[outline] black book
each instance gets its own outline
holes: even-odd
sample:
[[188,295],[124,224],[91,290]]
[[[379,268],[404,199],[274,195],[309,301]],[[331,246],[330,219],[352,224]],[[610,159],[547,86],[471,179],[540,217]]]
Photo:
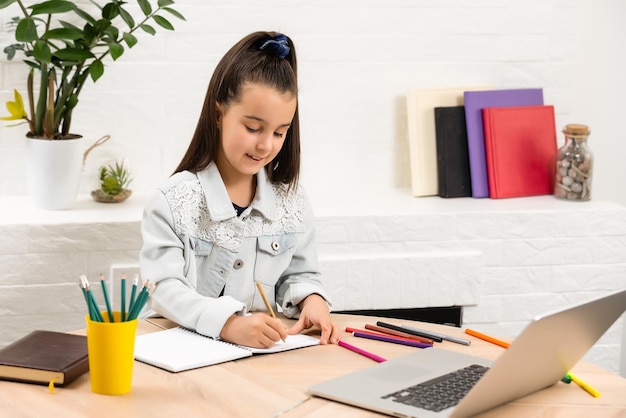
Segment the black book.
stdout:
[[457,197],[472,197],[470,166],[464,106],[451,106],[449,107],[438,107],[434,108],[437,153],[438,191],[440,197],[448,198]]

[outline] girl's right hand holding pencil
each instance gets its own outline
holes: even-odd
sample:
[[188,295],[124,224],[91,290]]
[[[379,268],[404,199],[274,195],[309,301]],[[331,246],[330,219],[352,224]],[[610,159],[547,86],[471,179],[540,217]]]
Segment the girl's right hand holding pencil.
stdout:
[[278,319],[273,318],[265,313],[258,312],[250,315],[238,316],[240,315],[233,315],[229,317],[224,325],[220,334],[221,338],[229,342],[250,347],[261,348],[269,348],[279,341],[287,339],[287,328],[285,324]]

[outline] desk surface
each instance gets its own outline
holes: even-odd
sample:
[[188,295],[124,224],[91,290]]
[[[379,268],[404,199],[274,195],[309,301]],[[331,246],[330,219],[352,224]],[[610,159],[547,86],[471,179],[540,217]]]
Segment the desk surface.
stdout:
[[[175,374],[138,362],[134,365],[132,390],[129,394],[120,396],[97,395],[91,392],[88,373],[82,376],[67,387],[56,389],[52,395],[46,386],[0,381],[0,416],[23,417],[39,416],[88,417],[171,417],[175,416],[248,417],[373,417],[382,415],[307,395],[307,388],[316,383],[356,370],[375,365],[373,361],[336,345],[310,347],[277,354],[255,356],[240,360]],[[591,364],[580,363],[571,371],[600,391],[602,397],[594,398],[575,384],[558,383],[549,388],[484,413],[481,417],[604,417],[626,417],[626,379]],[[464,334],[461,329],[433,324],[419,323],[394,319],[387,322],[412,324],[418,327],[473,340],[470,347],[444,341],[436,346],[492,359],[497,358],[504,349]],[[412,352],[415,348],[353,337],[346,333],[344,340],[388,359]],[[374,323],[379,318],[351,315],[334,315],[335,322],[343,329],[347,326],[363,328],[366,323]],[[165,320],[140,321],[138,334],[152,332],[172,324]]]

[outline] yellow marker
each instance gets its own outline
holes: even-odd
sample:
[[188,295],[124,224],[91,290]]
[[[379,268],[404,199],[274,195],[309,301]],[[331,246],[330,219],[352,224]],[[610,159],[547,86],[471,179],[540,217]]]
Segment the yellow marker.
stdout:
[[49,392],[52,394],[54,394],[54,383],[56,380],[56,378],[54,378],[50,380],[49,385]]
[[567,373],[572,380],[572,381],[579,385],[582,388],[594,397],[600,397],[600,392],[571,373]]

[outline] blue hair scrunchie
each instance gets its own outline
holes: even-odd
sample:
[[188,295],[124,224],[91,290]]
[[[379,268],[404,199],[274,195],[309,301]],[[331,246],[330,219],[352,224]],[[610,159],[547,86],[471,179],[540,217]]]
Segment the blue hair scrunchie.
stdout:
[[266,49],[282,59],[286,58],[290,52],[290,48],[287,39],[286,35],[278,34],[274,38],[266,40],[261,46],[260,49],[262,51]]

